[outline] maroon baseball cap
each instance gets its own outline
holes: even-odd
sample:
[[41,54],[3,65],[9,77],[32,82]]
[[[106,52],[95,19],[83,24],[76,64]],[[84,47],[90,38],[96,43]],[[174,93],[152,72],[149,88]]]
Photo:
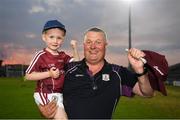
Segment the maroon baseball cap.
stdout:
[[155,52],[146,50],[143,50],[144,54],[145,52],[145,57],[143,58],[145,58],[147,62],[148,74],[151,86],[153,89],[158,91],[162,93],[163,95],[167,96],[167,94],[164,82],[165,81],[167,80],[168,72],[168,63],[165,57],[165,56]]

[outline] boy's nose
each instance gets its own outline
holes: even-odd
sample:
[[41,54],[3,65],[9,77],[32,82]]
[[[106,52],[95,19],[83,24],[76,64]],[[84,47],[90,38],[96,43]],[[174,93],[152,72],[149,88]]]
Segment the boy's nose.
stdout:
[[57,37],[56,39],[55,37],[54,42],[57,43],[58,41]]

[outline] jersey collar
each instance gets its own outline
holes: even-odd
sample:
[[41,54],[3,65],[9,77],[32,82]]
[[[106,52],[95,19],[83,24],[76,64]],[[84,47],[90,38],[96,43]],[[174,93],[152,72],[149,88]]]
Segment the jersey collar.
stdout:
[[[111,72],[112,70],[111,64],[109,63],[104,59],[104,65],[100,71],[96,74],[95,75],[95,76],[101,74],[107,74]],[[86,65],[86,60],[85,57],[82,61],[82,62],[81,66],[80,66],[83,71],[87,71],[88,67],[87,63]]]

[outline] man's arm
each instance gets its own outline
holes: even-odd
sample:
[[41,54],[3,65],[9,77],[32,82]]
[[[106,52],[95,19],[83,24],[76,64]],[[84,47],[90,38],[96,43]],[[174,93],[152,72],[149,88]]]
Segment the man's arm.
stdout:
[[140,50],[133,48],[131,48],[128,52],[128,59],[132,67],[135,72],[135,73],[139,74],[143,74],[143,75],[142,75],[138,77],[138,81],[135,85],[133,89],[133,92],[138,95],[146,97],[152,97],[154,92],[152,88],[151,87],[149,80],[148,75],[147,73],[144,74],[142,73],[144,73],[144,64],[142,60],[140,58],[144,57],[145,56],[144,52],[143,52]]
[[142,75],[144,76],[138,77],[138,81],[133,88],[133,93],[134,93],[140,96],[147,97],[153,97],[153,93],[154,93],[153,89],[151,87],[148,76],[146,75]]
[[46,118],[54,118],[54,117],[56,113],[56,111],[58,107],[55,101],[54,100],[49,103],[45,105],[39,105],[38,107],[42,115]]

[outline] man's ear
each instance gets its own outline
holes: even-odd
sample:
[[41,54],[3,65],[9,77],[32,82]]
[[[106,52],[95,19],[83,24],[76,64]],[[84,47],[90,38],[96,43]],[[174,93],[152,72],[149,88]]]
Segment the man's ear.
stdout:
[[106,40],[105,46],[109,45],[108,44]]

